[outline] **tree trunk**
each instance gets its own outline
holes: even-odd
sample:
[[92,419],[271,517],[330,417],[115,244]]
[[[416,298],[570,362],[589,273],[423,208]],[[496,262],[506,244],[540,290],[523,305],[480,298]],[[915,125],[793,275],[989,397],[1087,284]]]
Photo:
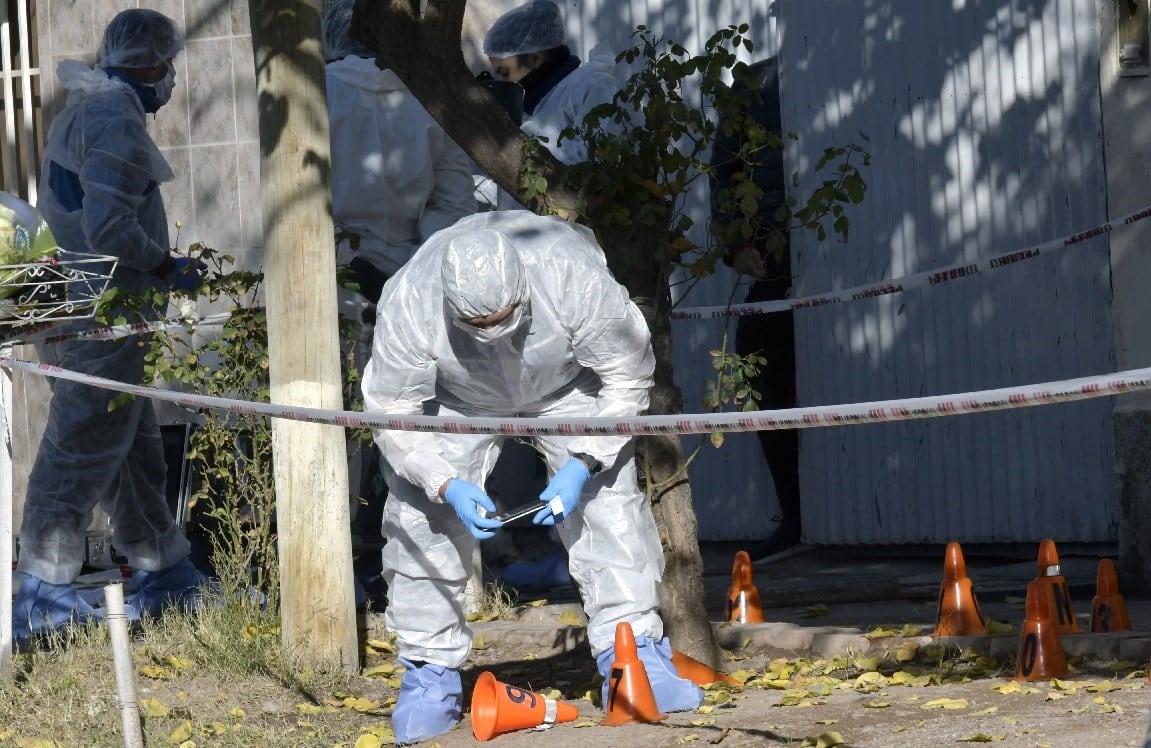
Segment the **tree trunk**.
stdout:
[[[260,107],[261,176],[266,258],[266,297],[272,402],[339,410],[342,406],[332,217],[330,207],[330,158],[323,62],[319,48],[319,0],[282,0],[249,3]],[[356,673],[359,665],[352,569],[346,451],[342,427],[273,418],[272,429],[281,588],[281,621],[285,648],[318,668]]]
[[[650,414],[681,413],[682,397],[672,378],[672,352],[666,267],[657,260],[665,243],[646,229],[603,228],[591,217],[582,215],[577,185],[571,184],[565,168],[542,147],[529,159],[523,151],[527,138],[468,71],[462,55],[461,38],[465,0],[429,0],[422,15],[419,0],[359,0],[352,32],[378,53],[377,64],[395,72],[455,142],[459,143],[489,176],[523,204],[540,213],[583,221],[596,230],[611,267],[644,313],[651,329],[657,367]],[[683,454],[677,435],[641,438],[637,452],[640,468],[649,477],[648,491],[665,552],[666,568],[661,588],[662,616],[673,647],[714,667],[717,653],[705,606],[696,522]],[[519,177],[525,171],[546,179],[547,191],[537,199],[527,199]]]

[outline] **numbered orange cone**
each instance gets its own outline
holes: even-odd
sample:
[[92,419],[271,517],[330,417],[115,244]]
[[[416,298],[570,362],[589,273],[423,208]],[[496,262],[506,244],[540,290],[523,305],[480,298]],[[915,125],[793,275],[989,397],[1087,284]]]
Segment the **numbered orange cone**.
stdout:
[[725,605],[725,620],[729,622],[742,623],[764,623],[764,619],[758,591],[753,581],[751,560],[747,551],[738,551],[735,556],[733,567],[731,584]]
[[603,725],[614,726],[662,721],[668,717],[658,709],[645,667],[639,658],[633,631],[629,623],[620,621],[616,627],[614,645],[615,660],[610,671],[608,689],[608,699],[605,709],[606,714]]
[[731,677],[717,671],[706,664],[687,655],[673,648],[671,659],[680,676],[700,686],[705,686],[721,681],[735,687],[742,688],[742,683]]
[[1028,583],[1026,599],[1026,618],[1021,629],[1015,681],[1038,681],[1064,677],[1069,673],[1057,626],[1052,621],[1048,607],[1049,590],[1036,579]]
[[1113,560],[1106,558],[1100,560],[1097,572],[1097,591],[1093,599],[1091,631],[1095,633],[1104,633],[1116,631],[1129,631],[1132,627],[1123,596],[1119,592],[1116,572]]
[[1073,609],[1066,579],[1062,574],[1059,558],[1054,541],[1050,539],[1041,540],[1037,561],[1038,573],[1036,579],[1043,587],[1052,621],[1061,634],[1068,633],[1075,633],[1080,631]]
[[473,689],[471,706],[473,734],[477,740],[486,741],[500,734],[517,730],[537,727],[541,725],[574,721],[578,716],[578,709],[569,703],[546,698],[540,694],[499,682],[490,671],[484,671],[479,677]]
[[934,632],[934,636],[960,636],[986,634],[987,633],[978,604],[974,594],[972,581],[967,575],[964,557],[959,542],[949,542],[945,551],[944,578],[941,583],[937,611],[937,625]]

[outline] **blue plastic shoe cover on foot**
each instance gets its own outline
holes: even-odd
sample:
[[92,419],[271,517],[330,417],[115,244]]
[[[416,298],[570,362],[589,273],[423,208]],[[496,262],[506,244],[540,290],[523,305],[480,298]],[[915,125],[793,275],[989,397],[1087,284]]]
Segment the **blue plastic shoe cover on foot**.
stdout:
[[177,607],[185,611],[195,610],[200,604],[206,579],[187,558],[166,569],[152,572],[137,572],[133,579],[135,592],[126,598],[125,603],[130,610],[141,615],[160,616],[168,607]]
[[82,624],[103,619],[101,613],[83,600],[76,588],[70,584],[52,584],[28,574],[20,573],[18,587],[12,610],[12,625],[13,637],[18,641],[26,641],[32,637],[47,634],[54,630],[70,624]]
[[555,587],[572,584],[568,566],[568,556],[562,545],[544,557],[532,562],[518,561],[510,564],[501,571],[500,576],[507,583],[517,587]]
[[406,670],[402,678],[400,692],[392,716],[394,734],[397,744],[404,745],[429,739],[449,731],[461,720],[463,692],[459,670],[429,663],[425,663],[418,667],[411,661],[399,658]]
[[[637,653],[644,666],[659,711],[664,713],[695,710],[703,703],[703,691],[691,681],[681,677],[671,660],[671,648],[667,637],[657,641],[645,636],[636,636]],[[597,656],[597,667],[604,680],[601,690],[601,704],[607,704],[607,691],[609,684],[609,672],[615,660],[614,645]]]

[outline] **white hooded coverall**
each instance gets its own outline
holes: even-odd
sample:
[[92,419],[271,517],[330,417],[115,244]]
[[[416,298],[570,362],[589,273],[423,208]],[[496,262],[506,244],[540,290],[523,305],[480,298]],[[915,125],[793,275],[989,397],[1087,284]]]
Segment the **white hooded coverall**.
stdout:
[[[362,385],[366,411],[450,416],[625,417],[639,414],[648,405],[654,365],[647,324],[624,287],[615,281],[590,230],[568,222],[523,211],[499,211],[474,215],[433,236],[386,285],[378,309],[373,348]],[[397,634],[400,657],[458,668],[470,652],[472,636],[464,616],[464,590],[476,541],[437,491],[453,477],[483,486],[507,436],[376,430],[374,436],[382,454],[390,495],[385,508],[383,566],[390,596],[385,620]],[[632,438],[625,436],[538,436],[552,474],[576,453],[587,453],[606,465],[584,485],[581,507],[558,527],[588,618],[591,649],[595,655],[612,647],[616,623],[628,620],[637,636],[663,637],[657,590],[663,569],[662,549],[650,508],[638,488]],[[475,340],[458,318],[490,314],[515,304],[525,311],[525,320],[513,335],[490,345]]]

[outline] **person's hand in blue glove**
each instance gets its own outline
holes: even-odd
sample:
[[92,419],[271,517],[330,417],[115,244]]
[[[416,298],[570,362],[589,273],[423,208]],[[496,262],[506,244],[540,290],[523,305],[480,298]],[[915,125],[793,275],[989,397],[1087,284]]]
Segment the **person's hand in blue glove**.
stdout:
[[189,257],[174,257],[173,262],[173,270],[169,278],[172,289],[187,292],[195,291],[200,285],[204,273],[207,269],[207,265],[198,259]]
[[[532,519],[534,525],[553,525],[562,522],[578,508],[583,486],[590,476],[590,472],[586,464],[580,459],[573,457],[557,471],[539,498],[547,504]],[[557,508],[553,502],[555,498],[562,506],[562,512],[556,512]]]
[[494,503],[478,485],[459,479],[453,478],[448,482],[444,495],[445,501],[453,507],[460,520],[476,539],[485,540],[491,538],[502,525],[502,521],[482,516],[477,510],[481,507],[494,516],[496,508]]

